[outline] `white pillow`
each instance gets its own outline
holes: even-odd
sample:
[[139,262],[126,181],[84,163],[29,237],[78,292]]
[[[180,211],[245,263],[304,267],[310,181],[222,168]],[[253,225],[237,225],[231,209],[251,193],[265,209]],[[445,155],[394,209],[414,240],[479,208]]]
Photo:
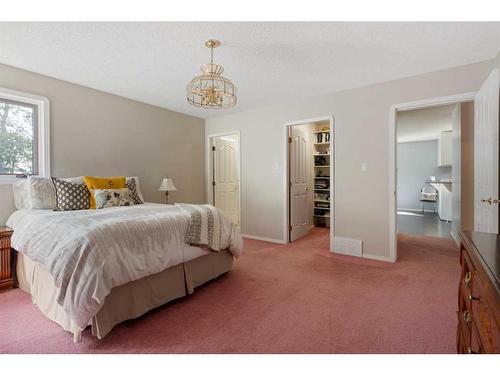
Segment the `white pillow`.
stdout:
[[55,209],[56,205],[56,194],[54,185],[51,179],[49,178],[33,176],[29,176],[28,181],[28,186],[29,204],[31,209]]
[[25,209],[29,208],[28,182],[26,178],[22,180],[13,184],[12,187],[13,192],[14,202],[16,209]]
[[140,199],[144,202],[144,198],[141,191],[139,182],[139,178],[137,176],[134,176],[130,177],[126,177],[126,181],[128,181],[132,179],[135,179],[136,191]]
[[77,183],[84,183],[84,176],[77,176],[79,177],[74,177],[60,178],[63,180],[68,182]]

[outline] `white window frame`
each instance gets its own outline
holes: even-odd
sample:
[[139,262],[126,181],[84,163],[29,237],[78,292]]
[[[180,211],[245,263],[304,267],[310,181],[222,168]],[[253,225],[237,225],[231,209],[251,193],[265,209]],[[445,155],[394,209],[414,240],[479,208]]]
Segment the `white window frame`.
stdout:
[[[49,121],[49,100],[45,97],[35,95],[0,87],[0,98],[34,105],[37,107],[37,150],[38,172],[36,175],[42,177],[50,177],[50,144]],[[19,178],[14,176],[4,175],[0,175],[0,184],[11,184],[21,180]]]

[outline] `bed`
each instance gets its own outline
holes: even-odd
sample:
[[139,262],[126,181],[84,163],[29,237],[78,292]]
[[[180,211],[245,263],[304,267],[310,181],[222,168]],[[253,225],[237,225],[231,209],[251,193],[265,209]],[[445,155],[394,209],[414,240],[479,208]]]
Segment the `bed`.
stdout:
[[[186,239],[193,222],[193,214],[183,205],[165,205],[146,203],[137,206],[75,211],[30,210],[22,209],[15,212],[8,218],[7,225],[14,229],[11,245],[17,252],[17,278],[19,287],[31,295],[33,301],[44,315],[74,335],[75,342],[80,342],[82,331],[90,325],[92,334],[102,339],[119,323],[139,316],[170,301],[193,293],[195,288],[231,270],[234,257],[238,257],[243,249],[241,237],[234,225],[222,215],[218,227],[210,228],[203,224],[208,220],[197,220],[197,231],[206,237],[217,239],[217,244],[207,248],[186,243]],[[190,206],[194,211],[198,206]]]

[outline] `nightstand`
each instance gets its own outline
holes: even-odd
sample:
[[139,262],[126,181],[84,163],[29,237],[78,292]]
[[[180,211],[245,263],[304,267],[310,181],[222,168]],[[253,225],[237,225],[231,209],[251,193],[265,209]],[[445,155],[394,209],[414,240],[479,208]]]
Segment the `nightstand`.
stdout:
[[13,232],[12,228],[6,227],[0,227],[0,292],[12,289],[14,285],[14,283],[11,264],[12,260],[11,239]]

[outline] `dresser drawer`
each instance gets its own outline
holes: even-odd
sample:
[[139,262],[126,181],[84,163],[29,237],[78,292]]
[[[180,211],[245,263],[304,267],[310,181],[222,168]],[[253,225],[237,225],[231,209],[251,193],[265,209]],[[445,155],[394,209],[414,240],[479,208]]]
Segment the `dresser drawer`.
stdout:
[[462,330],[459,323],[457,327],[457,353],[459,354],[463,354],[467,353],[466,342],[465,344],[465,339],[463,336]]
[[473,323],[471,331],[471,340],[469,348],[465,348],[465,352],[469,354],[481,354],[485,352],[480,339],[480,336],[477,331],[475,324]]
[[459,333],[461,345],[463,352],[466,353],[467,348],[470,347],[471,341],[471,325],[466,323],[464,320],[464,311],[457,311],[458,325],[457,329]]
[[459,285],[459,302],[458,300],[459,309],[463,311],[468,310],[468,311],[472,311],[472,289],[469,287],[463,282],[462,281]]
[[464,276],[461,281],[459,285],[459,308],[463,311],[467,310],[474,313],[473,308],[474,305],[477,305],[477,301],[479,301],[484,289],[480,280],[477,275],[474,271],[468,271],[464,272]]
[[472,284],[473,274],[475,273],[475,269],[472,262],[465,249],[463,248],[462,247],[460,259],[461,259],[461,284],[464,284],[467,288],[471,288]]
[[461,272],[458,290],[457,335],[457,352],[462,353],[500,353],[500,302],[499,287],[494,275],[491,271],[489,264],[494,264],[495,254],[500,254],[500,236],[495,234],[462,232],[460,237],[462,238],[460,256]]
[[481,300],[482,293],[476,291],[478,300],[472,300],[472,314],[475,327],[477,331],[477,335],[481,338],[481,346],[485,353],[494,353],[498,351],[500,347],[500,332],[497,326],[492,312],[486,303]]

